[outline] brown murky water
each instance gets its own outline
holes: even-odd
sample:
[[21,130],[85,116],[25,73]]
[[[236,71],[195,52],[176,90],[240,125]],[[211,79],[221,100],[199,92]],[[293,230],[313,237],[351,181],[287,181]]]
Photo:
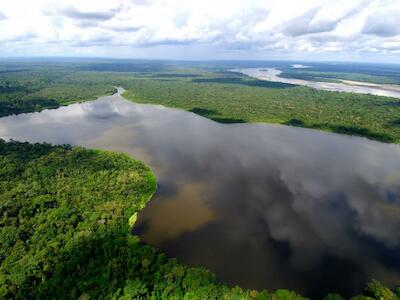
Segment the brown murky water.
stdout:
[[158,178],[158,189],[153,198],[139,216],[135,231],[146,242],[158,247],[170,256],[190,265],[204,266],[215,272],[220,280],[247,288],[289,288],[309,296],[318,297],[329,292],[339,292],[350,295],[360,291],[368,279],[376,278],[389,285],[400,284],[400,147],[359,138],[285,126],[252,124],[219,124],[191,113],[159,106],[133,104],[116,95],[94,101],[41,112],[0,118],[0,137],[37,142],[65,143],[125,152],[150,164]]

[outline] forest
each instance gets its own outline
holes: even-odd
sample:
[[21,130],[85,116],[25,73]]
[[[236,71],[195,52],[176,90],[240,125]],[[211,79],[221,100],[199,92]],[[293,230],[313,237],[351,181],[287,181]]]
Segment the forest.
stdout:
[[[400,143],[400,99],[370,95],[323,91],[300,86],[263,81],[228,71],[232,64],[149,61],[102,61],[82,62],[78,60],[55,62],[50,61],[42,62],[11,62],[0,64],[0,116],[36,111],[48,108],[54,108],[72,103],[94,99],[98,96],[115,93],[115,86],[122,86],[127,90],[124,95],[127,99],[141,103],[150,103],[185,109],[222,123],[247,122],[259,122],[276,123],[331,131],[339,133],[363,136],[384,142]],[[377,74],[370,70],[365,76],[375,76],[384,81],[387,76]],[[343,69],[349,74],[355,74]]]
[[349,64],[336,62],[334,63],[321,63],[309,62],[299,68],[294,68],[291,66],[284,65],[279,68],[283,71],[280,76],[288,78],[292,78],[316,81],[330,81],[339,82],[343,80],[361,81],[364,82],[382,84],[400,84],[400,66],[393,64],[375,64],[371,63],[367,64],[357,63]]
[[317,90],[306,87],[264,81],[251,78],[235,73],[223,71],[202,73],[201,77],[187,78],[173,78],[166,80],[152,78],[138,79],[127,83],[124,97],[135,102],[159,104],[171,107],[176,107],[194,112],[219,122],[227,123],[244,122],[260,122],[275,123],[326,130],[340,133],[363,136],[385,142],[400,142],[400,103],[399,99],[368,95]]
[[[124,154],[79,148],[66,145],[33,144],[0,140],[0,210],[1,216],[0,237],[2,241],[0,251],[0,298],[5,299],[265,299],[297,300],[307,299],[291,291],[282,289],[274,292],[250,290],[244,290],[239,287],[230,287],[218,282],[212,273],[202,268],[186,267],[149,246],[141,243],[138,237],[130,233],[130,227],[134,224],[137,214],[144,206],[156,189],[156,179],[149,168]],[[375,280],[366,285],[365,295],[355,296],[353,300],[388,299],[397,299],[398,295]],[[340,294],[328,294],[324,300],[341,300]]]
[[[230,287],[218,281],[214,274],[204,269],[185,266],[150,246],[142,243],[130,230],[138,215],[156,189],[156,180],[150,169],[142,163],[122,154],[63,145],[35,144],[0,140],[0,299],[269,299],[293,300],[308,299],[289,290],[266,291],[246,290],[239,287]],[[117,85],[127,89],[124,95],[129,100],[144,103],[155,103],[187,110],[222,123],[249,122],[272,122],[359,135],[387,142],[400,142],[400,101],[396,99],[365,95],[328,92],[279,83],[265,82],[227,71],[231,66],[218,64],[129,61],[50,61],[0,63],[0,116],[36,111],[88,100],[115,92]],[[352,300],[399,299],[400,289],[392,290],[373,280],[367,284],[363,295],[354,296]],[[341,295],[329,294],[323,300],[341,300]]]
[[11,65],[7,69],[0,72],[0,116],[29,112],[39,111],[50,108],[56,108],[62,105],[67,105],[73,102],[77,102],[85,100],[93,99],[106,94],[112,94],[115,90],[111,85],[105,85],[88,75],[76,76],[67,66],[60,68],[56,66],[49,67],[43,66],[34,66],[29,69]]

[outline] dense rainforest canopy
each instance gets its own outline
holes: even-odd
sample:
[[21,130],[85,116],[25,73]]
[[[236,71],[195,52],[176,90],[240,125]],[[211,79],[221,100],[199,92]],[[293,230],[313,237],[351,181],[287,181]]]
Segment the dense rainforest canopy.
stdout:
[[[105,60],[85,62],[71,60],[71,62],[55,61],[16,62],[0,63],[0,116],[41,110],[47,108],[54,108],[74,102],[94,99],[98,96],[116,92],[115,86],[123,86],[126,90],[125,97],[136,102],[160,104],[189,110],[219,122],[229,123],[236,122],[268,122],[320,129],[343,133],[363,136],[386,142],[400,142],[400,99],[370,95],[324,91],[313,89],[306,87],[258,80],[244,75],[226,71],[236,65],[209,63],[173,63],[150,61],[109,61]],[[289,77],[325,80],[334,80],[339,77],[377,82],[397,82],[392,72],[386,72],[366,69],[363,78],[342,68],[342,72],[327,72],[326,67],[312,68],[321,72],[289,69],[282,67],[285,76]]]
[[[137,212],[143,207],[155,190],[155,179],[152,173],[145,165],[122,154],[65,146],[52,146],[48,144],[34,144],[15,142],[0,141],[0,241],[0,298],[29,299],[183,299],[306,299],[288,290],[279,290],[273,293],[243,290],[238,287],[231,288],[217,283],[213,274],[201,268],[189,268],[178,263],[149,246],[142,244],[137,237],[129,233],[130,226],[135,221]],[[374,281],[368,286],[367,293],[374,298],[360,296],[354,299],[396,299],[395,293]],[[337,295],[328,295],[325,299],[342,299]]]
[[[259,295],[265,298],[269,294],[247,291],[216,284],[213,274],[200,268],[188,268],[165,256],[149,246],[141,244],[136,236],[129,234],[129,228],[140,210],[155,190],[155,179],[152,173],[145,165],[122,154],[64,146],[57,146],[0,141],[0,210],[1,214],[0,283],[0,297],[19,299],[77,299],[105,299],[118,298],[127,299],[146,298],[161,299],[236,298],[248,298]],[[275,293],[285,298],[303,299],[292,292],[283,290]]]
[[[128,233],[138,212],[150,198],[156,187],[154,175],[145,165],[122,154],[73,147],[0,141],[0,299],[237,299],[306,299],[293,292],[281,289],[275,292],[242,290],[238,287],[231,288],[218,282],[212,273],[201,268],[191,268],[180,264],[151,247],[140,242],[138,237]],[[236,73],[226,72],[228,67],[178,64],[172,66],[164,63],[124,62],[117,63],[104,61],[90,63],[68,62],[0,63],[0,116],[52,108],[78,101],[84,101],[115,92],[115,86],[122,85],[127,91],[125,95],[130,100],[179,107],[221,122],[276,122],[361,135],[389,142],[400,142],[400,102],[396,99],[374,96],[318,91],[303,87],[259,81]],[[399,293],[382,286],[379,282],[371,281],[364,294],[353,299],[399,299]],[[342,299],[339,295],[331,294],[324,299]]]

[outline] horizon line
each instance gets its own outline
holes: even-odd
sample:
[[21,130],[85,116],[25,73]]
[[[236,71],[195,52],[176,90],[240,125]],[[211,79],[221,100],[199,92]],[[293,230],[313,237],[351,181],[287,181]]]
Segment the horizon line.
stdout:
[[321,63],[341,63],[364,64],[381,64],[396,65],[400,65],[400,62],[388,62],[382,61],[374,62],[363,60],[345,60],[347,59],[339,60],[320,59],[315,60],[305,59],[273,59],[275,58],[267,59],[238,59],[234,58],[218,59],[186,59],[164,58],[140,58],[124,57],[102,56],[79,56],[57,55],[16,55],[14,56],[0,56],[0,61],[4,60],[33,59],[87,59],[110,60],[120,60],[143,61],[184,62],[298,62]]

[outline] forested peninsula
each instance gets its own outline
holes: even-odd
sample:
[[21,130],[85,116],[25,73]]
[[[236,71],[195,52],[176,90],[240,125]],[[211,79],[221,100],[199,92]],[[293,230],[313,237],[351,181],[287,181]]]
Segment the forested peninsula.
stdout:
[[[21,142],[0,140],[0,299],[277,299],[307,299],[293,292],[283,289],[273,292],[248,290],[219,283],[214,274],[204,269],[185,266],[150,246],[140,242],[139,238],[129,232],[138,213],[150,199],[156,188],[156,179],[148,167],[124,154],[73,147],[68,145],[32,144]],[[222,123],[241,122],[276,122],[361,135],[384,141],[399,142],[398,111],[398,100],[367,95],[355,95],[318,91],[302,87],[269,83],[222,71],[137,64],[129,65],[94,64],[90,65],[41,65],[28,67],[20,64],[0,68],[0,116],[37,111],[95,98],[101,95],[114,93],[117,85],[125,86],[127,98],[136,102],[156,103],[185,109]],[[399,299],[400,291],[393,291],[372,280],[366,287],[364,294],[351,298],[355,300],[386,299]],[[343,299],[338,294],[329,294],[324,300]],[[344,105],[353,108],[344,113],[340,110]],[[391,119],[382,119],[383,113]],[[241,105],[246,98],[247,104]]]
[[[307,299],[291,291],[282,289],[271,293],[266,291],[244,290],[239,287],[231,288],[216,281],[215,275],[205,269],[188,267],[178,263],[175,259],[170,259],[152,247],[141,243],[138,237],[130,233],[130,229],[136,219],[137,214],[150,198],[156,187],[156,180],[150,169],[142,163],[122,154],[63,145],[33,144],[0,140],[0,199],[1,223],[0,238],[2,242],[0,250],[0,298],[5,299],[269,299]],[[397,299],[396,294],[373,280],[366,289],[366,296],[358,296],[352,299]],[[342,299],[338,294],[327,295],[325,299]]]

